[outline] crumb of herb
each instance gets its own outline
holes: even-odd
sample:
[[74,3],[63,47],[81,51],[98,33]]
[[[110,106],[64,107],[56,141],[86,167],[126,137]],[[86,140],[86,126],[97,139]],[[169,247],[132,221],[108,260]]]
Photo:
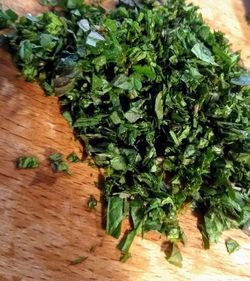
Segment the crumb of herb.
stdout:
[[82,161],[81,160],[77,155],[75,152],[73,152],[69,154],[66,158],[67,160],[73,163],[77,163]]
[[49,158],[53,172],[64,172],[70,175],[71,175],[71,173],[69,169],[68,164],[64,162],[63,157],[64,156],[60,153],[56,153],[49,155]]
[[77,265],[83,262],[87,259],[89,258],[86,256],[81,256],[76,259],[71,261],[70,264],[71,265]]
[[35,168],[39,167],[39,159],[35,156],[21,156],[17,158],[16,163],[16,167],[20,169],[28,169]]
[[225,241],[227,242],[225,242],[228,253],[231,254],[239,250],[240,248],[240,244],[239,246],[238,242],[233,239],[230,238]]
[[91,195],[87,202],[88,207],[91,209],[95,209],[97,205],[97,201],[94,196]]

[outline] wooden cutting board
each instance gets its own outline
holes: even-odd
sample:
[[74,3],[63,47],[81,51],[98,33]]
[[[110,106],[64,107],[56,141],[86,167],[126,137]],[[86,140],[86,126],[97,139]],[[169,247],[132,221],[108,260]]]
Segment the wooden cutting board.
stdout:
[[[53,152],[59,152],[67,156],[71,151],[81,154],[81,145],[74,139],[72,131],[60,114],[57,98],[44,96],[42,91],[36,83],[27,83],[21,78],[18,70],[14,67],[8,54],[1,49],[0,54],[0,281],[86,281],[90,280],[107,281],[184,281],[188,280],[197,281],[250,281],[250,238],[240,230],[227,231],[216,245],[209,250],[203,250],[201,236],[197,228],[197,218],[193,216],[189,210],[179,218],[188,238],[188,244],[181,248],[184,260],[183,268],[179,269],[167,263],[164,259],[162,248],[165,240],[157,234],[151,234],[147,240],[137,237],[132,247],[132,257],[126,264],[119,262],[119,252],[115,247],[118,241],[105,234],[103,224],[105,211],[100,201],[100,193],[95,183],[101,179],[99,171],[85,163],[77,163],[70,166],[73,176],[53,174],[46,157]],[[234,50],[241,49],[245,66],[250,68],[250,27],[245,20],[246,9],[249,8],[249,1],[231,0],[218,1],[196,0],[195,3],[200,5],[205,18],[213,28],[223,30],[231,41]],[[43,10],[37,1],[1,0],[3,4],[21,13],[31,12],[36,13]],[[15,170],[15,159],[22,154],[36,154],[41,160],[41,167],[33,170]],[[232,255],[228,255],[223,241],[229,237],[236,239],[241,244],[241,249]],[[98,200],[97,210],[91,211],[85,206],[90,195],[94,195]],[[78,265],[69,265],[71,261],[80,256],[88,256],[87,260]],[[106,5],[111,6],[112,1]]]

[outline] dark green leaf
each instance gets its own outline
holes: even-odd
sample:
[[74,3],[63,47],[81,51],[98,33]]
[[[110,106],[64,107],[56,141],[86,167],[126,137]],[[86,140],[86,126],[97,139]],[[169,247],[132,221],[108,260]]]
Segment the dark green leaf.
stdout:
[[126,253],[122,253],[120,259],[121,262],[125,262],[132,257],[130,253],[128,252]]
[[16,21],[18,17],[16,13],[13,10],[9,9],[5,10],[5,11],[1,9],[1,3],[0,5],[0,29],[4,28],[8,28],[10,25]]
[[111,235],[116,238],[117,238],[120,236],[121,230],[121,225],[123,218],[124,220],[123,207],[123,199],[120,198],[116,196],[115,197],[111,197],[108,199],[107,216],[106,229],[107,233]]
[[131,246],[135,238],[137,233],[136,230],[132,230],[131,232],[124,237],[118,245],[119,246],[117,246],[119,250],[124,253],[128,253]]
[[76,9],[82,6],[82,0],[67,0],[67,7],[70,9]]
[[49,159],[51,163],[51,167],[54,172],[65,172],[69,175],[71,175],[71,173],[68,166],[63,160],[63,155],[59,153],[56,153],[49,155]]
[[37,157],[33,156],[21,156],[17,158],[16,163],[16,167],[20,169],[24,169],[35,168],[39,167],[39,161]]
[[66,158],[67,160],[73,163],[77,163],[82,161],[81,160],[77,155],[75,152],[73,152],[69,154]]
[[32,49],[32,45],[30,41],[29,40],[25,40],[20,43],[19,55],[22,60],[26,63],[30,63],[32,60],[33,56]]

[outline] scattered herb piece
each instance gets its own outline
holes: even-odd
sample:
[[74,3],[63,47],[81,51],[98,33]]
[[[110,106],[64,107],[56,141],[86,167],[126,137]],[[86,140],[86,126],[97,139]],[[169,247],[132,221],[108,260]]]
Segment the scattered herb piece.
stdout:
[[87,259],[89,258],[86,256],[80,256],[80,257],[70,262],[70,265],[77,265],[83,262]]
[[[212,32],[193,5],[186,4],[184,0],[153,1],[121,0],[115,9],[108,11],[97,5],[86,5],[79,0],[69,1],[51,1],[42,1],[51,6],[60,5],[60,13],[56,9],[37,16],[24,16],[15,21],[15,29],[6,37],[17,64],[27,81],[38,80],[47,95],[58,95],[64,116],[74,129],[76,134],[84,143],[86,153],[91,156],[96,166],[104,168],[106,174],[102,192],[108,204],[106,228],[107,233],[118,238],[121,232],[122,221],[128,216],[133,228],[117,247],[124,253],[128,253],[135,236],[153,230],[160,232],[176,243],[184,238],[177,216],[187,203],[192,203],[195,210],[201,212],[204,219],[202,232],[206,248],[217,241],[224,230],[237,227],[242,228],[250,221],[249,197],[250,187],[250,84],[249,74],[239,66],[240,54],[230,51],[230,45],[221,32]],[[61,157],[53,156],[50,161],[56,171],[69,171]],[[167,259],[180,266],[181,258],[177,246],[173,245],[172,253]]]
[[35,168],[39,167],[39,161],[37,157],[33,156],[20,156],[22,157],[18,157],[16,161],[16,167],[20,169],[26,169]]
[[176,266],[181,267],[182,267],[182,256],[178,247],[176,244],[172,244],[172,247],[170,253],[166,255],[166,260],[167,258],[168,262]]
[[132,257],[131,253],[127,252],[126,253],[122,253],[120,259],[121,262],[125,262]]
[[87,203],[88,207],[91,209],[95,209],[97,205],[97,201],[94,196],[91,195]]
[[227,251],[230,255],[231,254],[234,252],[239,250],[240,248],[240,246],[237,241],[236,241],[232,239],[228,239],[228,241],[227,239],[225,243],[226,245]]
[[39,1],[41,5],[52,7],[54,7],[58,5],[58,0],[41,0]]
[[52,170],[55,172],[65,172],[70,175],[71,175],[71,173],[68,166],[64,161],[63,159],[63,155],[59,153],[55,153],[50,155],[49,154],[49,159],[51,163]]
[[5,28],[7,28],[11,26],[11,24],[12,24],[17,20],[18,16],[13,10],[9,9],[5,10],[5,11],[1,9],[1,3],[0,6],[0,29]]
[[77,155],[75,152],[73,152],[69,154],[66,158],[67,160],[73,163],[77,163],[82,161],[81,160]]

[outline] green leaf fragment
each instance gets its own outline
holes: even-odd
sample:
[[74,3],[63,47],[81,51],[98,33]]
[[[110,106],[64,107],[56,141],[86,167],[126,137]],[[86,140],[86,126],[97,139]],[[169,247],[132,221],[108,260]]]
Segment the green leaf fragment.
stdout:
[[123,199],[120,198],[116,196],[115,197],[111,197],[108,199],[107,216],[106,229],[107,233],[111,235],[116,238],[117,238],[120,236],[121,230],[121,225],[123,218],[124,220],[123,205]]
[[105,39],[102,35],[95,31],[91,31],[88,35],[86,40],[86,44],[91,46],[96,47],[96,44],[100,41],[104,41]]
[[25,40],[20,43],[19,55],[22,60],[27,63],[30,63],[32,60],[33,56],[32,49],[32,45],[30,41],[29,40]]
[[240,248],[240,246],[237,241],[236,241],[232,239],[227,239],[226,242],[225,242],[228,253],[231,254],[239,250]]
[[37,157],[35,156],[21,156],[17,158],[16,163],[16,167],[20,169],[26,169],[35,168],[39,167],[39,161]]
[[39,2],[40,4],[45,6],[54,7],[58,5],[58,1],[56,0],[39,0]]
[[5,10],[6,11],[2,10],[2,6],[0,3],[0,29],[5,28],[7,28],[11,26],[11,24],[12,24],[17,20],[18,16],[13,10],[9,9]]
[[127,167],[126,162],[125,164],[125,159],[121,156],[115,156],[111,161],[110,163],[112,168],[118,171],[125,171]]
[[125,75],[121,74],[121,75],[117,77],[113,84],[114,86],[124,90],[132,90],[133,88],[133,86],[131,80]]
[[44,34],[46,33],[42,34],[41,33],[40,40],[41,45],[44,49],[44,50],[48,51],[52,51],[53,49],[57,44],[57,38],[52,35],[48,34]]
[[69,111],[64,111],[63,114],[64,117],[68,123],[68,124],[72,126],[73,122],[72,116],[71,115]]
[[200,43],[196,43],[191,50],[193,54],[202,61],[203,61],[209,64],[216,65],[217,65],[214,60],[214,58],[211,53],[211,52],[204,44]]
[[156,95],[155,105],[155,109],[156,115],[159,121],[161,121],[163,118],[163,105],[162,96],[162,92],[159,92],[157,96]]
[[128,253],[122,253],[120,259],[120,261],[124,263],[129,259],[132,257],[131,253],[127,252]]
[[67,160],[73,163],[77,163],[82,161],[81,160],[77,155],[75,152],[73,152],[69,154],[66,158]]
[[49,155],[49,157],[50,161],[57,162],[64,160],[63,159],[63,155],[60,153],[56,153]]
[[168,262],[178,267],[182,267],[182,261],[183,259],[179,249],[177,245],[176,244],[172,244],[172,246],[171,250],[169,254],[167,254],[166,258]]
[[95,209],[97,205],[97,201],[94,196],[90,196],[89,200],[88,200],[87,204],[90,209]]
[[142,114],[140,110],[136,108],[133,108],[131,109],[124,114],[124,116],[130,123],[134,123],[141,118],[142,118]]
[[63,155],[59,153],[55,153],[50,155],[49,154],[49,158],[53,172],[64,172],[68,174],[69,175],[71,175],[71,173],[68,166],[63,160]]
[[70,264],[71,265],[77,265],[82,263],[83,262],[89,258],[86,256],[80,256],[80,257],[76,259],[71,261]]
[[67,0],[66,3],[67,3],[67,7],[70,9],[76,9],[81,7],[82,5],[82,0]]
[[54,35],[58,35],[63,32],[64,25],[60,17],[55,14],[52,12],[48,12],[43,14],[44,21],[46,22],[46,30],[49,34]]

